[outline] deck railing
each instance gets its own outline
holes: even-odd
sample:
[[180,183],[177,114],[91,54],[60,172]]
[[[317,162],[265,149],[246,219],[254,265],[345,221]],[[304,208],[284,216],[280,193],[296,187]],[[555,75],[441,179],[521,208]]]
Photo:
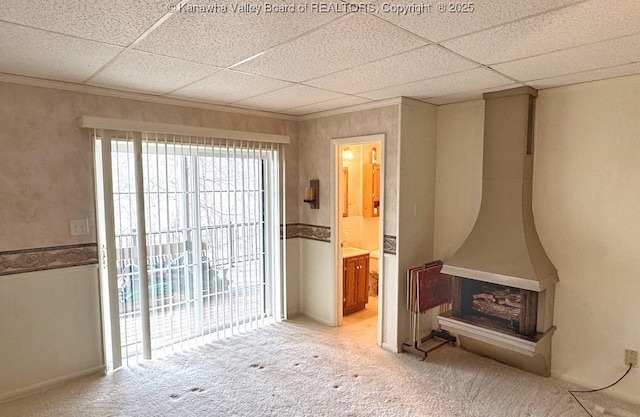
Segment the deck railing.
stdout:
[[[201,333],[215,332],[234,323],[254,320],[256,316],[264,315],[265,295],[264,266],[264,245],[262,240],[261,222],[204,227],[199,230],[157,232],[147,233],[147,267],[149,282],[150,315],[152,324],[152,338],[156,346],[178,335],[180,339],[187,338],[196,330]],[[122,338],[124,357],[138,354],[139,336],[140,295],[139,264],[137,260],[136,234],[116,235],[117,253],[117,271],[119,290],[120,322],[126,336]],[[201,250],[199,257],[194,255],[194,232],[199,232]],[[203,318],[197,318],[198,304]],[[172,318],[167,320],[168,312],[173,312]],[[195,323],[200,323],[197,330]]]

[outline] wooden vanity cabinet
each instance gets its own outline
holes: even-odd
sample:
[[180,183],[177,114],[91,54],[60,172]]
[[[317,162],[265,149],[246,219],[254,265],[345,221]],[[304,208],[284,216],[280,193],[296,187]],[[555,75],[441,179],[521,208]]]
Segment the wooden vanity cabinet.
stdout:
[[363,203],[362,207],[363,217],[378,217],[380,213],[380,164],[365,163],[363,166]]
[[369,254],[343,258],[343,315],[347,315],[363,309],[368,302],[369,268]]

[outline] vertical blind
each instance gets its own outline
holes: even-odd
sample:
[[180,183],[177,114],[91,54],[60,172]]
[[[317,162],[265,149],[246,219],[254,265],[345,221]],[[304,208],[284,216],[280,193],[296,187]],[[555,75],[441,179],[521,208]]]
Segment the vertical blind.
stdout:
[[[101,181],[111,179],[111,198],[105,192],[104,204],[107,212],[112,208],[112,241],[115,263],[103,280],[116,280],[117,294],[113,294],[114,285],[102,285],[106,289],[111,287],[109,308],[118,310],[117,326],[114,313],[104,314],[112,317],[110,333],[115,351],[118,339],[121,361],[129,362],[183,350],[209,341],[258,328],[282,317],[284,309],[280,252],[281,174],[281,151],[278,144],[161,134],[95,133],[97,145],[102,148],[108,140],[110,152],[103,152]],[[118,366],[117,354],[113,366]],[[103,174],[110,167],[110,175]]]

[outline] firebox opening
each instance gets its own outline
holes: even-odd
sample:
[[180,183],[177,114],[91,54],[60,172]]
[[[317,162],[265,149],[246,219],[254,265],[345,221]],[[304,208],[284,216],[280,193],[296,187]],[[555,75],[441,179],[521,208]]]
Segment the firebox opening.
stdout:
[[525,336],[531,336],[536,333],[537,315],[537,292],[458,277],[454,277],[454,287],[452,315],[456,317],[480,326],[507,333]]

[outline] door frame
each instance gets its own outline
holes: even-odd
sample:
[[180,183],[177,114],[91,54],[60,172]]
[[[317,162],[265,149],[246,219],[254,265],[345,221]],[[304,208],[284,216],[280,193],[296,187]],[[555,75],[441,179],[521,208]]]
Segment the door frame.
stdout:
[[[120,328],[121,315],[118,284],[117,257],[113,172],[113,151],[123,143],[127,143],[125,152],[134,158],[135,173],[131,179],[135,186],[135,197],[136,213],[132,216],[136,229],[133,247],[137,248],[136,259],[148,259],[146,236],[147,238],[145,215],[145,202],[143,158],[145,154],[142,135],[136,132],[119,134],[109,130],[96,130],[93,135],[97,230],[98,234],[101,307],[103,340],[103,360],[109,371],[119,369],[130,359],[150,359],[154,357],[150,323],[151,311],[158,308],[149,306],[149,292],[142,290],[148,287],[146,263],[139,263],[139,309],[141,334],[142,354],[135,352],[131,356],[122,354],[122,339],[127,340]],[[237,150],[233,140],[231,149],[227,141],[226,151],[213,144],[206,148],[199,148],[200,144],[195,145],[195,152],[175,152],[159,151],[164,156],[170,155],[182,160],[178,171],[183,178],[180,190],[165,192],[180,195],[183,208],[182,216],[189,216],[192,220],[184,222],[186,230],[201,231],[199,208],[201,195],[208,192],[200,187],[198,157],[216,157],[256,161],[258,167],[248,169],[260,178],[257,182],[261,187],[258,193],[262,215],[262,233],[258,240],[264,247],[262,257],[263,268],[262,283],[264,287],[264,313],[261,319],[250,318],[249,325],[259,321],[264,325],[265,320],[281,321],[283,313],[286,309],[286,295],[280,285],[281,270],[280,253],[281,248],[278,215],[284,216],[280,182],[281,176],[279,169],[283,167],[279,148],[259,148]],[[187,309],[197,308],[200,314],[196,314],[194,333],[189,333],[186,339],[170,341],[181,346],[184,340],[189,344],[191,339],[202,339],[205,335],[200,319],[203,306],[201,272],[196,272],[194,277],[184,276]],[[231,324],[222,323],[222,329],[216,324],[215,332],[223,336],[246,330],[248,319],[231,318]],[[184,164],[187,159],[194,165],[189,174],[193,183],[193,202],[188,206],[182,197],[190,191],[185,188],[187,171]],[[194,239],[193,253],[201,254],[201,236]],[[195,256],[194,271],[202,271],[202,256]],[[174,141],[171,146],[193,148],[194,144],[187,142],[178,144]],[[192,297],[189,287],[191,280],[195,288]],[[212,325],[206,335],[215,334]]]
[[376,142],[380,143],[379,163],[381,167],[380,178],[380,204],[378,245],[379,251],[378,307],[377,344],[381,347],[385,312],[384,293],[384,252],[385,184],[386,134],[375,134],[331,139],[331,237],[333,270],[334,304],[334,326],[341,326],[343,321],[343,304],[342,300],[343,286],[342,255],[340,244],[342,233],[341,221],[343,208],[339,205],[341,192],[339,185],[339,179],[342,172],[341,159],[339,153],[339,147],[345,145],[358,145]]

